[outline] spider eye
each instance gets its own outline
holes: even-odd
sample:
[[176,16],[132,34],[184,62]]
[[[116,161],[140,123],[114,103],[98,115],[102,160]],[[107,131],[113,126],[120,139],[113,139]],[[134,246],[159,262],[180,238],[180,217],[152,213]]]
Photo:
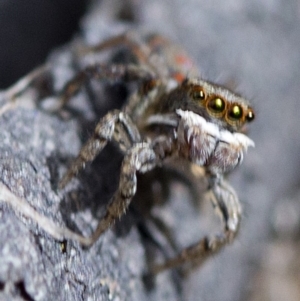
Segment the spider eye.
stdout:
[[228,116],[230,119],[237,120],[241,119],[243,115],[243,111],[241,107],[239,105],[235,104],[230,108],[230,109],[228,113]]
[[255,115],[253,111],[251,110],[249,110],[246,116],[246,120],[249,122],[253,121],[255,119]]
[[207,108],[210,109],[208,110],[215,114],[220,114],[224,112],[226,105],[225,101],[221,98],[219,97],[215,97],[211,99],[210,99],[207,104]]
[[206,95],[202,87],[200,86],[194,86],[192,89],[191,94],[191,98],[192,96],[193,100],[197,101],[201,101],[205,100],[206,96]]

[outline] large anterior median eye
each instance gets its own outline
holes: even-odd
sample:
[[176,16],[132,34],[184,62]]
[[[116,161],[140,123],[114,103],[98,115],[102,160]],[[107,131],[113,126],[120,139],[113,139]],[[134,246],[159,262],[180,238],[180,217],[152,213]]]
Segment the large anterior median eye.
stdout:
[[241,106],[237,104],[233,104],[229,109],[227,113],[228,118],[234,121],[236,121],[240,120],[243,116],[243,110]]
[[200,102],[205,100],[206,99],[206,95],[203,88],[201,86],[195,85],[197,86],[193,86],[191,92],[191,97],[196,101],[200,101]]
[[223,115],[223,114],[225,111],[226,105],[225,101],[221,98],[217,96],[215,96],[208,100],[207,104],[207,108],[209,112],[215,115]]

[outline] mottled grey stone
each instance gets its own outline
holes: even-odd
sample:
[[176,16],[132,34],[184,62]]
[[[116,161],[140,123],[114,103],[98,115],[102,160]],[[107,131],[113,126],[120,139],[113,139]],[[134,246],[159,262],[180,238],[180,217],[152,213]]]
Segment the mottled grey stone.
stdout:
[[[291,207],[298,202],[300,132],[298,111],[300,44],[299,31],[300,23],[298,2],[294,0],[256,1],[203,1],[155,0],[151,1],[128,1],[134,8],[131,15],[135,22],[125,24],[116,17],[125,16],[115,11],[123,10],[121,1],[97,1],[82,21],[79,37],[89,44],[99,42],[105,37],[121,32],[128,28],[140,27],[168,35],[186,48],[196,61],[204,77],[220,83],[238,85],[238,91],[252,100],[258,116],[249,129],[249,136],[256,142],[256,148],[249,151],[242,166],[230,177],[230,181],[237,191],[243,206],[244,215],[240,234],[236,242],[185,279],[174,272],[165,272],[150,281],[143,278],[148,263],[146,259],[149,246],[146,239],[136,226],[137,216],[130,211],[114,229],[107,231],[91,249],[83,249],[74,241],[61,242],[56,240],[3,199],[0,200],[0,300],[212,300],[216,301],[255,300],[265,300],[270,296],[263,281],[258,284],[255,276],[262,272],[269,249],[279,237],[282,244],[298,250],[298,245],[284,243],[285,239],[300,239],[295,233],[280,229],[295,229],[295,225],[283,222],[290,217],[289,210],[282,210],[283,203],[287,198]],[[102,98],[102,87],[92,84],[93,94],[87,89],[72,101],[73,111],[66,110],[59,117],[40,109],[21,105],[15,109],[6,112],[0,118],[0,181],[11,192],[58,225],[67,226],[77,232],[89,234],[103,213],[105,206],[117,184],[117,173],[121,158],[118,152],[110,146],[78,179],[73,180],[64,193],[56,189],[57,181],[93,128],[92,124],[108,110],[121,105],[123,99],[109,90]],[[173,182],[168,204],[156,209],[169,225],[178,245],[185,245],[194,241],[210,229],[210,216],[203,207],[200,219],[192,206],[190,191],[183,183]],[[72,55],[70,45],[53,52],[48,60],[54,77],[54,90],[58,91],[84,61],[77,61]],[[34,91],[29,91],[18,103],[25,103],[28,98],[34,98]],[[85,91],[97,103],[93,108]],[[299,223],[299,215],[293,216],[294,224]],[[277,256],[283,260],[286,254],[278,252]],[[162,259],[162,253],[156,250],[157,259]],[[72,43],[80,43],[77,37]]]

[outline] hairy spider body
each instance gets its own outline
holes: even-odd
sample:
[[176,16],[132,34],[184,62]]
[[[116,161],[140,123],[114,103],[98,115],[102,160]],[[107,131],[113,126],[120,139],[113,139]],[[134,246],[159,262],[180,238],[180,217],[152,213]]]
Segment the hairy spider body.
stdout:
[[[124,63],[97,63],[87,66],[65,85],[58,101],[61,107],[76,93],[85,82],[91,79],[97,79],[105,81],[136,82],[138,87],[128,98],[127,102],[122,109],[108,112],[98,123],[91,138],[85,144],[77,157],[61,180],[60,188],[64,187],[72,178],[101,152],[108,142],[113,141],[118,145],[124,156],[121,168],[119,185],[108,206],[106,213],[91,237],[84,237],[69,231],[61,231],[63,238],[74,239],[87,246],[92,244],[119,218],[124,214],[136,192],[137,186],[137,173],[145,173],[172,160],[183,159],[190,164],[203,167],[208,180],[212,203],[220,214],[224,223],[223,231],[211,237],[207,236],[164,263],[153,267],[151,271],[155,273],[189,261],[203,262],[206,258],[220,250],[223,246],[231,242],[238,232],[241,214],[241,207],[236,193],[223,178],[224,173],[229,172],[242,162],[243,154],[249,146],[254,146],[254,142],[242,133],[244,125],[254,119],[254,113],[248,102],[240,96],[223,87],[200,78],[193,62],[183,50],[159,35],[139,35],[131,32],[110,39],[95,46],[81,49],[82,53],[123,50],[131,59]],[[14,87],[11,93],[18,95],[18,87]],[[27,81],[29,85],[32,80],[32,76]],[[20,91],[25,88],[23,82]]]

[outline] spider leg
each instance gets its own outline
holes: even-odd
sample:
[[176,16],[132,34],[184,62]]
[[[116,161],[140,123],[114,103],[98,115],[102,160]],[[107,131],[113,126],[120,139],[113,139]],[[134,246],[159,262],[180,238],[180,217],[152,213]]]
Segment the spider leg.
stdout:
[[116,64],[112,64],[108,65],[99,63],[95,63],[94,65],[89,65],[82,70],[78,72],[76,76],[68,82],[67,82],[62,91],[61,94],[58,107],[63,107],[68,101],[71,97],[78,93],[80,89],[88,80],[92,79],[105,80],[113,82],[118,81],[127,82],[140,80],[149,81],[155,78],[154,72],[152,71],[144,65],[126,64],[128,65]]
[[99,223],[94,233],[89,237],[85,237],[80,240],[80,243],[86,246],[92,245],[114,222],[124,214],[136,192],[137,182],[136,173],[140,172],[144,173],[154,168],[157,163],[157,158],[155,152],[150,148],[148,143],[141,142],[134,145],[126,154],[122,163],[119,186],[108,206],[106,214]]
[[95,129],[93,135],[85,144],[82,148],[79,154],[59,183],[59,188],[63,188],[73,177],[77,175],[80,170],[83,169],[86,163],[92,161],[99,154],[109,141],[113,140],[117,142],[123,151],[127,150],[133,143],[141,141],[140,135],[138,130],[131,120],[131,119],[127,114],[117,110],[107,113],[101,120],[100,120]]
[[35,82],[40,81],[46,77],[48,76],[49,78],[49,73],[50,69],[48,65],[41,65],[33,70],[29,73],[23,77],[5,91],[4,94],[8,99],[13,100],[19,96],[30,86],[34,85]]
[[[46,91],[42,91],[45,87],[50,85],[52,80],[52,75],[50,74],[50,70],[49,65],[44,64],[38,67],[23,77],[14,84],[4,91],[1,94],[6,102],[0,109],[0,116],[4,114],[7,111],[16,107],[17,103],[17,99],[23,94],[31,87],[35,87],[40,94]],[[48,90],[46,93],[50,93]],[[36,96],[37,98],[40,96]]]
[[[119,186],[108,206],[106,214],[99,223],[94,233],[89,237],[77,236],[71,236],[67,233],[65,233],[65,238],[68,239],[69,237],[78,241],[83,245],[88,246],[92,245],[99,237],[104,232],[114,223],[116,219],[121,217],[128,207],[132,199],[136,192],[137,186],[137,172],[144,173],[148,172],[161,163],[165,158],[171,154],[174,146],[170,140],[166,139],[166,137],[159,137],[151,143],[145,142],[140,142],[140,138],[137,131],[129,126],[124,126],[125,122],[122,121],[123,128],[128,130],[128,135],[132,140],[132,146],[126,151],[121,168]],[[95,155],[99,152],[100,146],[90,155],[90,148],[93,148],[93,144],[96,144],[95,140],[99,139],[99,145],[101,144],[101,148],[102,149],[109,139],[105,139],[104,145],[99,138],[92,138],[83,148],[81,153],[73,165],[62,180],[62,186],[66,184],[70,178],[74,176],[79,169],[78,167],[82,167],[85,162],[93,159]],[[121,112],[113,114],[107,114],[98,125],[95,132],[98,136],[97,130],[98,126],[102,129],[102,134],[104,137],[104,129],[109,119],[111,123],[116,124],[116,119],[121,117],[123,118],[127,118],[125,114]],[[109,127],[109,133],[106,137],[113,138],[113,131],[111,127]],[[128,116],[128,123],[130,120]]]
[[95,45],[91,46],[84,46],[79,49],[79,55],[85,55],[89,53],[94,53],[106,51],[118,47],[123,46],[133,53],[136,59],[138,64],[143,64],[148,62],[148,58],[151,51],[145,42],[143,42],[141,38],[132,32],[129,32],[110,38]]
[[194,262],[197,266],[201,264],[209,257],[215,254],[223,248],[227,244],[231,243],[237,234],[238,232],[240,222],[241,210],[238,198],[235,192],[226,182],[219,178],[214,178],[211,182],[211,191],[213,195],[212,201],[214,206],[221,214],[224,224],[224,231],[211,237],[206,236],[198,242],[183,250],[175,257],[164,262],[166,263],[154,265],[151,270],[152,273],[158,273],[166,269],[173,268],[188,262]]

